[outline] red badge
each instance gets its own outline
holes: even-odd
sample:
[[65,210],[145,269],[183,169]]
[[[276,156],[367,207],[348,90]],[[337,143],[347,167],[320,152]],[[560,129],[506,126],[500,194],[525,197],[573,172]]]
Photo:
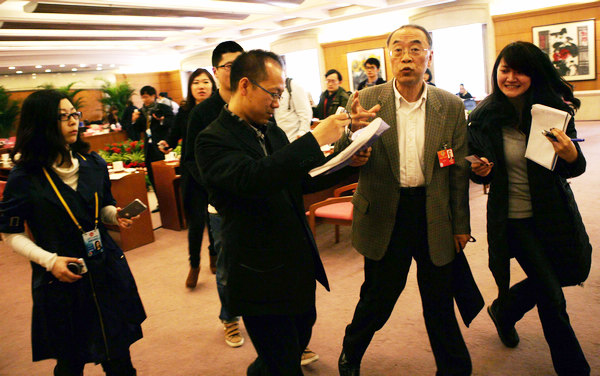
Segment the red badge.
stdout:
[[444,149],[437,152],[437,153],[440,165],[441,168],[446,167],[454,164],[455,162],[453,151],[451,148],[446,148]]

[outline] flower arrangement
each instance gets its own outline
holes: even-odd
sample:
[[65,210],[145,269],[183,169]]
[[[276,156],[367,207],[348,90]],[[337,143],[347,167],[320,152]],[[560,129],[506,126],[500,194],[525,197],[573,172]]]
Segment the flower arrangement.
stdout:
[[106,160],[109,164],[115,161],[123,161],[124,167],[129,168],[145,167],[144,150],[144,141],[134,141],[128,140],[120,143],[107,144],[103,149],[99,151],[100,156]]

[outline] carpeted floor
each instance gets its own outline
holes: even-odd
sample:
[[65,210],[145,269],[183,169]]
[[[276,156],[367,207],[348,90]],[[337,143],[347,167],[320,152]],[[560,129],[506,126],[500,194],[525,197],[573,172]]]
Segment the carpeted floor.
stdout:
[[[202,268],[198,287],[193,292],[183,287],[188,269],[187,259],[186,232],[157,229],[155,243],[126,252],[148,315],[143,327],[145,337],[131,347],[133,361],[140,376],[205,376],[245,375],[245,369],[256,355],[249,338],[241,348],[233,349],[224,343],[222,326],[217,318],[219,306],[214,277],[209,271],[206,243],[202,255]],[[349,242],[349,227],[342,228],[342,241],[336,245],[333,240],[333,226],[320,225],[317,240],[332,289],[330,293],[319,287],[317,293],[318,317],[309,347],[320,355],[320,360],[304,368],[305,375],[337,375],[337,362],[345,326],[351,319],[363,277],[362,270],[363,260],[352,248]],[[435,375],[435,365],[424,326],[414,264],[406,288],[396,305],[394,313],[384,328],[376,334],[362,362],[361,376],[413,375]],[[30,333],[31,299],[30,290],[30,268],[27,261],[0,244],[0,376],[51,375],[54,361],[31,362]],[[507,349],[500,343],[492,323],[483,310],[469,328],[461,328],[473,360],[474,375],[554,375],[553,367],[535,308],[516,325],[522,341],[516,349]],[[596,248],[592,270],[584,288],[572,287],[564,289],[571,321],[592,369],[592,375],[600,375],[600,255]],[[597,197],[600,180],[600,123],[578,123],[579,135],[587,140],[581,145],[588,160],[588,170],[582,177],[572,180],[572,186],[592,243],[597,248],[600,243],[600,202]],[[478,241],[469,245],[465,251],[487,305],[496,297],[496,287],[487,266],[487,249],[485,229],[485,197],[480,186],[471,187],[472,234]],[[85,375],[104,375],[100,366],[87,365]],[[515,262],[513,268],[513,283],[524,275]],[[160,222],[156,213],[153,218],[155,228]]]

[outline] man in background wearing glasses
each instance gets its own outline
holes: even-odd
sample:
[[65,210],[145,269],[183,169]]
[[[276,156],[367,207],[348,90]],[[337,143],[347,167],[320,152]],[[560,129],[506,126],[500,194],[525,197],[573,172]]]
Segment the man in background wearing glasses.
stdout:
[[342,80],[342,76],[340,72],[334,69],[331,69],[325,73],[326,90],[321,95],[317,106],[313,108],[313,117],[320,119],[324,119],[331,115],[336,113],[338,107],[345,107],[349,99],[349,95],[344,88],[340,86]]
[[[328,290],[328,281],[304,212],[302,192],[319,191],[356,172],[350,167],[311,179],[307,172],[327,161],[320,147],[337,141],[350,121],[349,114],[334,115],[324,120],[314,129],[290,143],[284,131],[270,121],[285,88],[285,82],[281,60],[275,53],[259,50],[242,53],[234,62],[231,71],[231,84],[232,94],[228,105],[220,114],[196,139],[196,159],[212,204],[218,211],[222,220],[222,248],[218,262],[223,263],[227,287],[225,291],[231,313],[242,316],[246,330],[259,356],[248,368],[247,375],[301,375],[301,355],[308,344],[316,318],[315,298],[316,280]],[[354,166],[365,164],[369,153],[363,153],[354,160]]]
[[[432,40],[427,30],[417,25],[405,25],[391,33],[387,41],[394,79],[388,83],[364,89],[352,98],[348,108],[354,113],[370,109],[392,127],[374,143],[370,160],[361,168],[357,190],[354,195],[352,244],[365,258],[365,278],[352,321],[347,327],[339,360],[339,371],[342,376],[359,376],[361,360],[376,331],[382,328],[390,316],[397,300],[405,286],[412,258],[417,262],[417,280],[421,296],[426,327],[437,366],[437,375],[470,375],[472,366],[469,355],[455,316],[452,286],[452,262],[470,238],[468,191],[469,167],[465,158],[467,151],[467,130],[462,101],[452,94],[424,83],[423,76],[432,59]],[[337,147],[342,147],[349,142],[345,135]]]

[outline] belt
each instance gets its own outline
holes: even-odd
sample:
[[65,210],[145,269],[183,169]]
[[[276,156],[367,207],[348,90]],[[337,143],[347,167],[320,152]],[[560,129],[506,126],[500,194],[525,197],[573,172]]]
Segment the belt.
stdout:
[[425,196],[425,187],[401,187],[400,190],[400,195],[403,196]]

